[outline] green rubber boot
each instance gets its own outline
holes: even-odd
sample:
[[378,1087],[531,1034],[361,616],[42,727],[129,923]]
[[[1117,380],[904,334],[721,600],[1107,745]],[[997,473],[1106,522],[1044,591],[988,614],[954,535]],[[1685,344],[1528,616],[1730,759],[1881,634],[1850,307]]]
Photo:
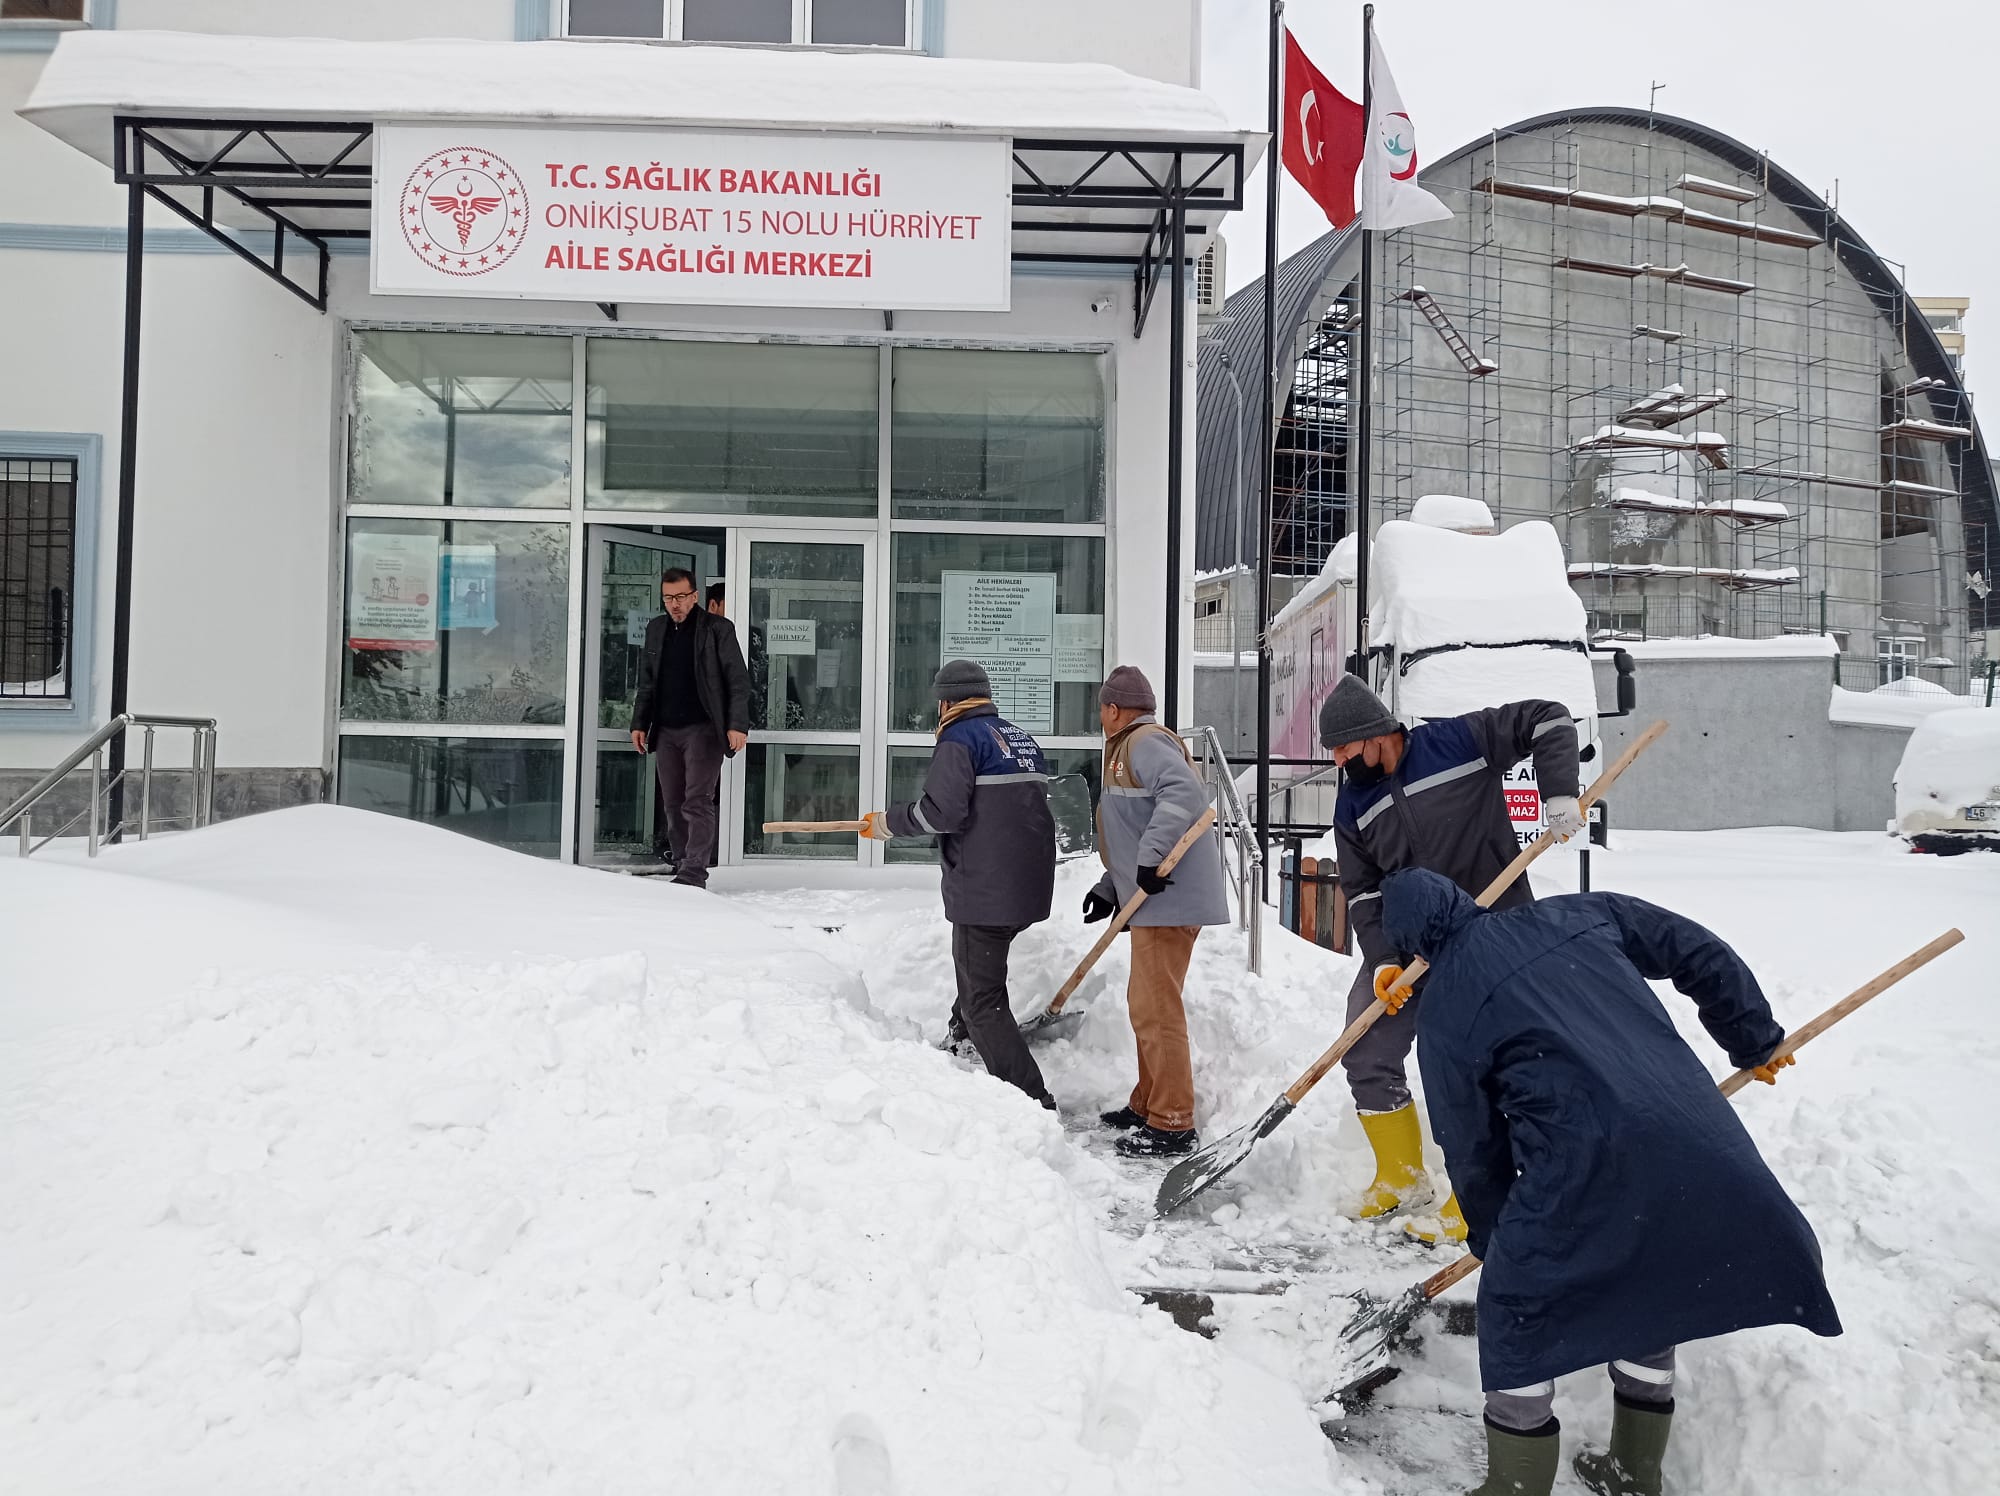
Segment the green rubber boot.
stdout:
[[1609,1448],[1606,1452],[1581,1451],[1572,1462],[1576,1474],[1597,1496],[1661,1496],[1663,1462],[1671,1427],[1673,1408],[1671,1401],[1655,1406],[1643,1406],[1617,1399]]
[[1544,1428],[1532,1434],[1521,1434],[1485,1423],[1488,1457],[1486,1478],[1480,1485],[1468,1491],[1465,1496],[1549,1496],[1559,1465],[1559,1426],[1552,1417]]

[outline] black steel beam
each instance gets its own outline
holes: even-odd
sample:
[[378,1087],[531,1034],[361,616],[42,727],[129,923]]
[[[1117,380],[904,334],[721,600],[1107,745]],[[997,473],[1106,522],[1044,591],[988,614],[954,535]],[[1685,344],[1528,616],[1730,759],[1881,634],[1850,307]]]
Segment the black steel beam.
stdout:
[[[135,513],[146,190],[138,183],[128,185],[123,352],[113,630],[109,715],[113,719],[128,710]],[[107,821],[114,842],[123,838],[125,734],[119,733],[109,743],[108,765],[111,788]]]
[[[1183,515],[1186,317],[1186,254],[1184,209],[1178,203],[1171,209],[1167,250],[1171,263],[1169,357],[1169,412],[1168,433],[1165,682],[1164,704],[1167,724],[1178,731],[1181,724],[1179,686],[1181,646],[1181,571]],[[1169,180],[1178,188],[1179,163],[1177,159]]]

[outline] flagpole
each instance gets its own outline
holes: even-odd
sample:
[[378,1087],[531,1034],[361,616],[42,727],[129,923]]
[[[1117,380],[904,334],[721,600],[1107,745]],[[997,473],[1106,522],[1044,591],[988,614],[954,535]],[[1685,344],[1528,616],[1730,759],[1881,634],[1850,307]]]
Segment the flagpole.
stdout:
[[[1272,615],[1272,554],[1274,511],[1274,449],[1277,427],[1276,282],[1281,178],[1282,61],[1284,0],[1271,0],[1269,25],[1267,187],[1263,323],[1264,384],[1263,415],[1261,426],[1257,606],[1258,610],[1256,824],[1258,847],[1269,854],[1271,767],[1272,662],[1269,626]],[[1268,899],[1269,856],[1261,859],[1259,899]]]
[[[1352,484],[1350,516],[1356,541],[1356,672],[1365,678],[1369,628],[1370,494],[1372,433],[1373,229],[1368,217],[1369,154],[1375,142],[1364,137],[1359,294],[1359,328],[1357,344],[1350,344],[1349,388],[1354,448],[1350,465]],[[1373,131],[1372,34],[1373,4],[1363,5],[1363,130]]]

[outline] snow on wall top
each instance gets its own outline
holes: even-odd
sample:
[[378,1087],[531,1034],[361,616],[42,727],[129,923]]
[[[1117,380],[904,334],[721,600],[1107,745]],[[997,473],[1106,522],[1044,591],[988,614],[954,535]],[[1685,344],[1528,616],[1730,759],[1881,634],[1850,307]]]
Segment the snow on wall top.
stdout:
[[1498,527],[1489,507],[1482,501],[1473,498],[1444,494],[1425,494],[1417,499],[1411,510],[1410,522],[1467,533],[1491,534],[1497,532]]
[[1937,712],[1978,704],[1975,698],[1956,695],[1940,685],[1910,675],[1865,692],[1834,686],[1829,707],[1829,721],[1854,725],[1913,727]]
[[1956,705],[1924,717],[1912,733],[1895,774],[1897,821],[1916,814],[1949,817],[1971,804],[2000,799],[2000,710]]
[[112,113],[397,121],[475,120],[1005,134],[1239,138],[1220,105],[1200,91],[1145,79],[1101,63],[1029,63],[865,53],[557,41],[525,43],[443,39],[383,42],[126,31],[66,33],[45,66],[21,115],[101,161],[110,159]]

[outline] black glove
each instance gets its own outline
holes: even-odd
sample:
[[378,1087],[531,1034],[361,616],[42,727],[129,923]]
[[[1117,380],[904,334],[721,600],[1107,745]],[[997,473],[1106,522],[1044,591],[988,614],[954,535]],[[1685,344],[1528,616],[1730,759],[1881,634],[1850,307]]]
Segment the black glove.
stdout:
[[1136,879],[1138,887],[1150,896],[1158,895],[1171,885],[1174,880],[1161,874],[1158,865],[1140,865],[1136,870]]
[[1082,907],[1085,923],[1089,924],[1110,918],[1115,911],[1116,907],[1111,899],[1094,887],[1085,895]]

